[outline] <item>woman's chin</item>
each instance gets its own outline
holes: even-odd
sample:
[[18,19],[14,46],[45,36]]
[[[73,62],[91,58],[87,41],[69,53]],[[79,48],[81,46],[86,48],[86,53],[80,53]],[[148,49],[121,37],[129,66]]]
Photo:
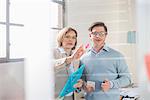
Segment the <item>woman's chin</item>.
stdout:
[[68,45],[70,46],[65,46],[69,49],[72,49],[74,47],[72,46]]

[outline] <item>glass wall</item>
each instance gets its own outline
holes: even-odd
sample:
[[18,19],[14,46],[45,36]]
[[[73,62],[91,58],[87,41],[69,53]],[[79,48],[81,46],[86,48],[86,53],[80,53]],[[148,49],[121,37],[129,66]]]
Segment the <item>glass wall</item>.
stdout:
[[63,15],[64,11],[64,2],[62,1],[52,0],[54,1],[50,2],[51,12],[50,10],[51,14],[50,19],[51,24],[50,22],[51,26],[51,34],[53,34],[53,39],[54,39],[52,44],[52,48],[56,47],[57,45],[56,44],[56,40],[55,42],[57,34],[61,28],[62,29],[64,26],[64,13]]
[[10,1],[8,0],[0,0],[0,62],[7,62],[12,60],[10,59],[15,59],[24,58],[24,49],[23,45],[24,39],[24,34],[25,36],[24,29],[23,20],[25,15],[23,10],[21,9],[23,4],[21,1],[17,0]]
[[6,58],[6,28],[5,24],[6,18],[6,0],[0,0],[0,58]]

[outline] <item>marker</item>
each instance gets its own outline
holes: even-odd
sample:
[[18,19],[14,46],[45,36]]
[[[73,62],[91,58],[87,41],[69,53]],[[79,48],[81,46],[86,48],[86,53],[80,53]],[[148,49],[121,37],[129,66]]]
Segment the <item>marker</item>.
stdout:
[[88,42],[85,46],[86,49],[90,47],[90,44]]

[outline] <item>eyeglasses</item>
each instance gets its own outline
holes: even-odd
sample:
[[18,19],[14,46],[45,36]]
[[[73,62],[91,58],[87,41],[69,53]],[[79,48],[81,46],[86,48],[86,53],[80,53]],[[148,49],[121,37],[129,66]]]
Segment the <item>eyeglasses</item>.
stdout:
[[64,38],[69,39],[77,39],[77,37],[75,36],[70,37],[72,36],[64,36]]
[[100,32],[94,32],[90,33],[93,34],[94,36],[98,36],[97,35],[101,37],[103,37],[108,33],[106,32],[102,32],[104,31]]

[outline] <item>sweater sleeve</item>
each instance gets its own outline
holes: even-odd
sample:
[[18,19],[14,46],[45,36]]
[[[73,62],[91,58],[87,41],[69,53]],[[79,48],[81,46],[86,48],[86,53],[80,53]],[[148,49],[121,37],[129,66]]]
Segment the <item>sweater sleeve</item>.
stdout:
[[112,85],[113,83],[112,88],[118,88],[125,87],[131,84],[131,77],[129,72],[128,67],[123,56],[119,57],[119,61],[118,59],[116,65],[117,70],[118,78],[114,80],[111,80]]

